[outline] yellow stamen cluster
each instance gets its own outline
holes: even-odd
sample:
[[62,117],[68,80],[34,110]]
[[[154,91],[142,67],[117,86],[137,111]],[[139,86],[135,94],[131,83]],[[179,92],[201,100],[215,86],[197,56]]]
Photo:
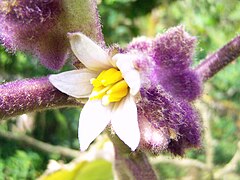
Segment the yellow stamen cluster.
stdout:
[[121,73],[118,69],[114,68],[110,68],[110,69],[102,71],[98,76],[99,77],[91,79],[91,83],[93,86],[94,87],[91,94],[89,98],[90,100],[101,99],[102,99],[102,103],[103,105],[107,105],[111,102],[117,102],[119,101],[128,94],[129,89],[127,84],[123,78]]

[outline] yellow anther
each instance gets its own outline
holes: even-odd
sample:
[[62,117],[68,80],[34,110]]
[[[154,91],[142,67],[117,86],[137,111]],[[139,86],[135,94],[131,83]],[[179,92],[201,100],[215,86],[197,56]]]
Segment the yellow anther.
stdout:
[[121,72],[118,69],[112,68],[109,69],[101,72],[97,78],[94,78],[90,80],[90,81],[94,88],[93,89],[91,94],[89,98],[90,100],[101,99],[102,99],[102,104],[106,106],[110,103],[119,101],[128,94],[129,90],[127,83],[123,79]]
[[94,87],[98,87],[102,86],[102,84],[98,79],[94,78],[93,77],[90,81],[90,82]]
[[104,79],[100,82],[105,86],[107,86],[115,83],[123,79],[122,76],[121,72],[119,71],[117,71],[108,76],[104,77]]
[[112,102],[117,102],[121,100],[122,98],[123,97],[119,98],[113,98],[112,96],[108,95],[104,95],[102,98],[102,104],[106,106],[110,104]]
[[124,88],[126,89],[122,89],[121,91],[117,91],[113,92],[110,94],[107,93],[107,94],[102,97],[102,103],[103,105],[107,105],[111,102],[117,102],[119,101],[128,94],[129,91],[128,88]]
[[129,91],[127,87],[126,89],[121,90],[123,91],[114,92],[116,93],[106,94],[109,95],[112,102],[115,102],[115,99],[117,99],[125,97],[128,93],[128,92]]
[[104,77],[109,76],[118,71],[116,68],[109,68],[111,69],[106,70],[104,74]]
[[125,80],[123,80],[115,84],[111,87],[112,88],[108,90],[107,93],[108,94],[117,93],[128,89],[128,86]]
[[106,70],[104,70],[98,75],[97,80],[101,81],[103,78],[105,74]]

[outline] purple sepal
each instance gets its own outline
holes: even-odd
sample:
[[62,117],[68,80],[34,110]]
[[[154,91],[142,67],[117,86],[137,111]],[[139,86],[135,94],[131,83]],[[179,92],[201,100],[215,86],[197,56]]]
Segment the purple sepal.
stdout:
[[190,66],[192,63],[192,58],[196,42],[196,38],[191,36],[186,32],[182,26],[178,26],[170,29],[164,34],[160,35],[153,39],[147,38],[142,37],[136,38],[127,46],[126,51],[137,54],[140,58],[144,55],[146,60],[142,60],[142,58],[138,61],[136,61],[137,67],[138,69],[140,66],[140,71],[145,68],[148,68],[151,73],[147,73],[143,70],[142,72],[143,76],[141,77],[147,76],[153,84],[154,81],[156,83],[153,85],[161,84],[162,87],[174,97],[191,101],[195,99],[200,96],[201,92],[201,81],[197,74],[192,70],[191,70]]

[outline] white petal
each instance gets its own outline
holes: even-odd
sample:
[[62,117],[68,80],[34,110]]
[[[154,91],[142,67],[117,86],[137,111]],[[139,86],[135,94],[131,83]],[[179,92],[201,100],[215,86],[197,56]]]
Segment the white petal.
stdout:
[[141,84],[140,74],[139,74],[138,70],[136,70],[133,64],[133,62],[136,57],[135,55],[122,54],[118,54],[113,57],[113,61],[117,62],[116,63],[116,65],[122,73],[124,79],[127,83],[130,88],[130,94],[135,95],[139,92]]
[[137,147],[139,145],[140,139],[140,134],[137,117],[137,108],[133,98],[130,94],[128,96],[121,100],[120,103],[115,103],[115,104],[112,111],[111,122],[112,125],[114,130],[120,139],[126,144],[134,151]]
[[110,120],[111,107],[109,106],[103,106],[101,102],[101,100],[91,100],[86,103],[81,112],[79,121],[79,125],[78,134],[80,145],[80,149],[83,151],[87,149],[92,141],[103,131],[108,124],[109,124]]
[[90,83],[90,79],[93,78],[94,78],[98,75],[95,72],[87,70],[88,69],[80,69],[82,70],[77,70],[67,71],[59,74],[51,75],[49,76],[49,80],[52,84],[55,87],[62,92],[76,98],[84,98],[89,96],[91,92],[93,87]]
[[109,61],[109,57],[107,52],[106,52],[99,46],[89,38],[83,34],[79,32],[75,33],[69,33],[68,35],[70,42],[72,50],[77,57],[87,68],[91,70],[98,71],[112,67],[112,66]]
[[124,74],[123,75],[124,79],[127,83],[130,88],[130,94],[134,96],[139,92],[141,83],[140,76],[139,72],[138,71],[134,69],[135,70],[132,70]]

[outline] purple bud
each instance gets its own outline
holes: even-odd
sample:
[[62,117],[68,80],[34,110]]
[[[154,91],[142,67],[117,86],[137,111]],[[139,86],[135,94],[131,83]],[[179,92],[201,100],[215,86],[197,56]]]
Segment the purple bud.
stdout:
[[[48,66],[48,64],[46,58],[41,56],[41,53],[38,52],[42,51],[44,54],[48,53],[52,54],[57,48],[49,49],[49,46],[53,46],[57,44],[53,41],[57,39],[48,35],[53,27],[57,24],[58,18],[61,12],[61,6],[60,1],[56,0],[48,1],[43,1],[37,0],[33,1],[29,0],[17,0],[15,1],[0,1],[1,10],[0,11],[0,19],[2,23],[0,27],[0,39],[5,47],[9,50],[14,52],[14,51],[18,50],[30,52],[37,55],[41,61],[44,65]],[[57,69],[63,64],[62,61],[63,57],[59,57],[60,59],[60,65],[58,61],[55,66],[49,65],[50,68]],[[62,47],[60,50],[64,50]],[[54,59],[49,60],[53,61]],[[52,64],[52,62],[49,63]]]
[[154,154],[158,154],[164,150],[172,152],[175,155],[180,155],[182,156],[187,148],[195,147],[199,147],[201,143],[201,129],[198,114],[192,106],[190,102],[200,96],[201,92],[201,82],[198,76],[190,67],[195,46],[196,38],[191,36],[185,32],[183,26],[172,28],[165,33],[153,39],[143,38],[137,38],[130,43],[126,48],[126,52],[137,54],[137,58],[135,62],[135,67],[139,70],[141,78],[141,82],[140,97],[137,103],[140,133],[141,133],[140,149]]
[[196,38],[191,36],[184,30],[183,26],[179,26],[170,29],[165,33],[156,37],[156,38],[153,43],[153,47],[152,54],[153,58],[156,62],[157,66],[159,66],[159,68],[164,69],[171,71],[173,70],[178,71],[182,71],[182,70],[187,68],[191,65],[192,61],[192,57],[193,55],[196,42]]
[[199,76],[192,70],[188,69],[181,71],[170,71],[162,69],[163,70],[155,70],[158,81],[156,82],[160,83],[165,90],[173,95],[174,97],[182,99],[187,99],[185,100],[191,101],[195,99],[200,96],[201,92],[201,84],[202,86]]
[[[138,103],[138,109],[140,109],[139,122],[140,129],[141,133],[145,132],[145,128],[151,127],[152,133],[159,132],[159,137],[162,134],[165,139],[164,140],[162,145],[152,146],[156,144],[156,140],[149,141],[150,138],[146,136],[142,136],[143,140],[141,141],[145,149],[153,146],[155,148],[150,148],[153,154],[157,154],[161,152],[164,148],[169,151],[176,155],[183,155],[185,149],[192,147],[196,147],[200,146],[200,128],[198,115],[196,112],[187,101],[178,100],[174,98],[159,86],[148,89],[141,88],[141,99]],[[145,123],[146,119],[148,120],[151,125],[146,125],[148,123]],[[169,141],[168,145],[165,144]],[[146,126],[144,128],[142,124]]]
[[60,14],[61,10],[60,0],[47,0],[43,1],[37,0],[34,1],[30,0],[10,0],[8,1],[2,0],[0,1],[1,9],[1,16],[5,21],[2,23],[8,23],[16,27],[18,26],[20,32],[23,28],[24,30],[22,31],[27,31],[27,28],[31,28],[29,30],[35,29],[39,31],[36,33],[41,33],[45,31],[47,29],[43,29],[47,27],[51,28],[55,22],[56,21],[56,17]]
[[66,35],[68,32],[79,31],[84,33],[100,43],[103,43],[102,39],[101,28],[97,14],[96,3],[95,1],[86,1],[80,0],[78,1],[72,0],[9,0],[11,1],[0,0],[0,19],[1,23],[0,28],[0,42],[10,51],[14,52],[17,50],[28,52],[38,57],[41,63],[48,68],[57,70],[63,66],[67,57],[67,53],[70,46]]

